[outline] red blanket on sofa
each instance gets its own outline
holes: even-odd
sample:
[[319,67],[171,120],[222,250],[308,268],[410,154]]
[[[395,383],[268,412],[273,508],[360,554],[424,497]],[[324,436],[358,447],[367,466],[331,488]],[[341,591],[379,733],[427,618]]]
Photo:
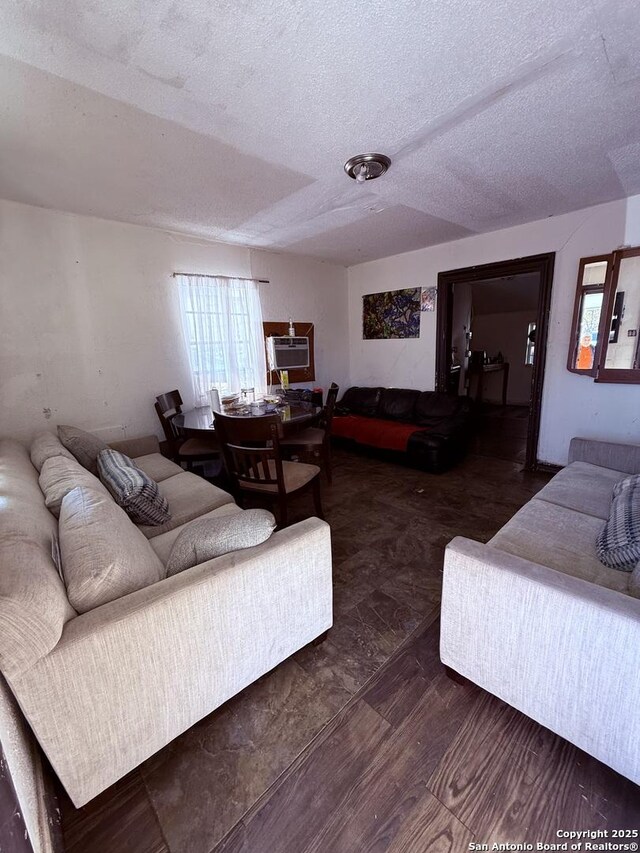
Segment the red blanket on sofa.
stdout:
[[351,439],[363,444],[382,449],[401,451],[407,451],[407,443],[410,435],[420,428],[416,425],[357,415],[346,415],[344,416],[334,416],[332,423],[332,433],[336,436]]

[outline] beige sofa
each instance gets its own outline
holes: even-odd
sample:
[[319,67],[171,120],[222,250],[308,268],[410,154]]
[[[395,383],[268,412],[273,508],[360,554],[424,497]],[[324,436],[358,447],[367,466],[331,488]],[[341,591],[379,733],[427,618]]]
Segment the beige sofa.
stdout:
[[634,781],[640,784],[640,566],[631,574],[607,568],[596,557],[595,540],[609,514],[613,485],[631,473],[640,473],[640,446],[623,445],[577,438],[571,442],[569,463],[485,545],[460,537],[450,542],[445,555],[440,655],[443,663]]
[[[329,628],[332,622],[332,590],[329,526],[314,517],[276,533],[261,545],[222,556],[79,615],[72,609],[52,556],[52,540],[57,532],[57,520],[47,509],[30,453],[18,442],[2,440],[0,450],[0,668],[23,713],[76,807],[84,804],[204,716]],[[242,512],[225,492],[160,456],[156,437],[116,445],[158,482],[172,513],[172,521],[160,528],[141,528],[164,563],[182,526],[193,518]]]

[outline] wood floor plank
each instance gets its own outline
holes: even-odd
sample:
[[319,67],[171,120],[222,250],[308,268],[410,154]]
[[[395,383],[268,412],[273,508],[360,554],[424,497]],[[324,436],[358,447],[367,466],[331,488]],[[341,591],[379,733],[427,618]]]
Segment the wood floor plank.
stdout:
[[505,842],[554,841],[558,828],[598,829],[633,827],[640,825],[640,788],[586,755],[569,743],[491,695],[485,694],[469,716],[428,784],[429,789],[474,833],[478,841]]
[[380,846],[364,848],[372,853],[417,853],[459,853],[469,850],[469,845],[474,839],[473,834],[444,807],[429,791],[425,791],[422,797],[402,825],[389,846]]
[[460,853],[467,850],[470,842],[474,840],[474,835],[426,789],[424,788],[413,796],[406,798],[395,816],[386,822],[381,821],[379,815],[371,813],[372,830],[364,838],[353,832],[349,836],[331,839],[328,844],[324,836],[321,842],[305,849],[304,853],[312,851],[338,853],[428,853]]
[[365,689],[361,697],[394,726],[398,726],[416,705],[432,681],[444,671],[439,655],[439,641],[440,627],[438,606],[425,620],[420,631],[413,636],[386,665],[374,676]]
[[366,596],[359,604],[337,617],[326,641],[318,647],[305,647],[294,655],[294,660],[313,678],[322,685],[341,683],[342,688],[353,695],[370,679],[411,634],[417,629],[423,618],[420,614],[376,589]]
[[221,853],[263,853],[267,851],[271,853],[301,853],[348,794],[359,778],[371,754],[390,731],[390,725],[363,701],[356,701],[335,727],[329,731],[326,738],[320,738],[302,763],[273,790],[265,804],[249,820],[245,820],[215,849]]
[[101,794],[83,808],[75,809],[66,795],[61,800],[65,849],[65,853],[169,853],[169,849],[165,842],[139,772],[135,771]]
[[140,770],[163,833],[172,853],[208,853],[230,830],[312,741],[319,731],[332,719],[351,696],[339,691],[319,690],[317,683],[302,671],[292,659],[287,659],[267,676],[258,680],[175,740],[170,749],[164,749],[142,765]]
[[[419,804],[428,805],[432,812],[435,808],[430,799],[425,803],[426,784],[478,698],[479,690],[471,685],[464,687],[453,682],[441,672],[424,692],[418,703],[400,726],[378,743],[357,782],[345,796],[339,808],[332,813],[320,831],[304,849],[305,853],[321,853],[325,851],[386,850],[406,831],[404,825],[407,820],[413,825],[412,834],[421,821]],[[452,815],[445,815],[444,825],[451,825]]]

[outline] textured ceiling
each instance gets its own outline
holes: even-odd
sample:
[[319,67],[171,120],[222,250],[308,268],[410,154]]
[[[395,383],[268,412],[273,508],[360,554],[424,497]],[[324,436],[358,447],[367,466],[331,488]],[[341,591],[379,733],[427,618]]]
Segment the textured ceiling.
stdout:
[[[1,196],[33,204],[166,228],[350,264],[528,221],[640,192],[640,17],[636,0],[449,0],[404,0],[346,4],[340,0],[220,0],[4,0],[0,12]],[[344,175],[341,165],[351,154],[378,149],[394,160],[387,176],[359,187]]]

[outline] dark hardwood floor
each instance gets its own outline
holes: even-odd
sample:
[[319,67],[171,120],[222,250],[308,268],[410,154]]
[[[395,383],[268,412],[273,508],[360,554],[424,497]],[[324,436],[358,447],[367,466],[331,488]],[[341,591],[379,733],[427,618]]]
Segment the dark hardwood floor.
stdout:
[[477,415],[477,428],[471,444],[471,450],[474,454],[508,460],[524,465],[526,459],[527,433],[529,418],[528,407],[512,405],[504,407],[494,404],[484,403]]
[[476,686],[457,684],[445,675],[438,661],[438,619],[429,619],[347,706],[252,809],[216,849],[216,853],[303,853],[373,851],[404,853],[469,850],[469,843],[558,843],[558,829],[602,830],[640,827],[640,792],[637,786]]
[[[436,476],[339,450],[335,453],[334,486],[325,490],[324,503],[332,529],[335,599],[334,626],[324,644],[305,648],[189,730],[80,811],[62,796],[63,831],[69,853],[321,853],[468,851],[470,843],[557,841],[556,830],[634,827],[640,825],[640,790],[633,784],[472,684],[460,685],[447,678],[438,659],[438,619],[444,546],[457,534],[485,541],[549,479],[546,475],[522,473],[520,463],[476,454],[448,474]],[[303,497],[294,510],[301,517],[312,510]]]

